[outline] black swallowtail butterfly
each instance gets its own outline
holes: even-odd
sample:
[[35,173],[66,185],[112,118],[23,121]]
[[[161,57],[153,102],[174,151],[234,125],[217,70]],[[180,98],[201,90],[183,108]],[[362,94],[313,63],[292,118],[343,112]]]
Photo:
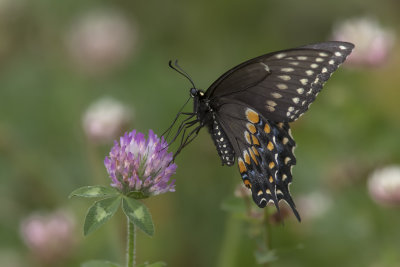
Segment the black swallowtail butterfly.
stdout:
[[284,200],[288,203],[299,222],[300,218],[289,191],[289,186],[292,181],[291,167],[296,164],[296,159],[294,154],[295,142],[291,136],[289,123],[297,119],[305,113],[331,75],[353,50],[354,44],[334,41],[314,44],[267,54],[249,60],[229,70],[214,82],[205,92],[196,88],[188,75],[175,63],[175,67],[170,63],[170,67],[187,77],[193,86],[189,92],[194,101],[194,108],[193,113],[183,113],[181,109],[172,125],[167,131],[169,132],[180,115],[188,116],[183,120],[172,142],[183,132],[180,145],[175,156],[188,144],[195,138],[202,127],[207,126],[215,144],[223,165],[232,166],[236,160],[245,186],[251,189],[254,202],[261,208],[265,207],[267,203],[272,202],[279,211],[278,201]]

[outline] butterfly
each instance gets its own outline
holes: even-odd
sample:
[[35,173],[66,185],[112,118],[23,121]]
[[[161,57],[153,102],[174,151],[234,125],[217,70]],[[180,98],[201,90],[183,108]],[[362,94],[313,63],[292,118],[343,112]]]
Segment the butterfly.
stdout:
[[180,115],[187,116],[180,125],[172,142],[176,140],[182,132],[180,145],[174,157],[187,145],[194,140],[201,129],[206,126],[214,142],[223,165],[232,166],[236,161],[244,185],[251,190],[253,201],[262,209],[269,203],[275,205],[279,213],[279,207],[278,203],[282,200],[287,202],[296,217],[300,222],[300,216],[290,193],[289,187],[292,181],[292,168],[296,163],[294,152],[296,144],[292,136],[289,123],[295,121],[307,111],[327,80],[352,51],[354,45],[347,42],[332,41],[313,44],[295,48],[270,53],[248,60],[229,70],[221,76],[205,91],[197,89],[188,74],[180,68],[176,61],[174,67],[170,61],[169,66],[189,79],[193,86],[190,90],[190,96],[188,100],[193,99],[193,112],[185,113],[180,110],[174,122],[168,130],[169,132]]

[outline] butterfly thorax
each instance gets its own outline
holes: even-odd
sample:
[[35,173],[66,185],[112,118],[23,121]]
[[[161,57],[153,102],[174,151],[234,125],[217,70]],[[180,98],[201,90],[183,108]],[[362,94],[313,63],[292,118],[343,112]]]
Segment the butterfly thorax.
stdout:
[[199,90],[198,89],[198,93],[194,96],[194,111],[197,115],[200,124],[207,127],[217,149],[217,151],[222,161],[222,165],[227,164],[225,165],[231,166],[235,163],[235,155],[234,150],[221,124],[218,120],[216,112],[213,109],[208,98],[205,96],[203,91]]

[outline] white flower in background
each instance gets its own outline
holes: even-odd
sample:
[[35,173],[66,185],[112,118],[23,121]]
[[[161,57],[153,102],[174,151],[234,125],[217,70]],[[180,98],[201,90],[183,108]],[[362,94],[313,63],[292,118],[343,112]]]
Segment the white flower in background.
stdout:
[[23,240],[37,259],[44,264],[56,264],[54,266],[64,258],[68,256],[76,243],[75,228],[75,220],[71,215],[63,211],[58,211],[47,215],[33,214],[24,220],[21,224],[21,233]]
[[322,216],[331,208],[332,204],[332,199],[327,195],[320,192],[312,192],[307,194],[297,197],[296,203],[300,214],[303,220],[308,220],[317,218]]
[[95,143],[104,143],[111,142],[119,136],[123,132],[125,127],[128,125],[132,118],[133,114],[132,110],[118,101],[109,97],[105,97],[98,100],[89,106],[84,115],[82,121],[84,130],[88,138]]
[[388,166],[384,168],[376,170],[371,174],[368,180],[368,186],[369,192],[373,200],[381,204],[400,204],[400,166],[396,165],[397,166]]
[[103,73],[110,70],[126,61],[132,53],[136,42],[137,35],[135,25],[123,15],[115,11],[106,9],[89,12],[85,14],[74,23],[71,28],[67,37],[67,44],[72,58],[80,68],[89,73]]
[[379,25],[379,24],[375,19],[368,17],[363,17],[359,18],[353,18],[342,22],[336,25],[333,30],[333,40],[353,42],[355,44],[355,48],[347,59],[348,64],[359,65],[376,66],[385,62],[388,58],[394,44],[395,36],[393,31],[385,29]]

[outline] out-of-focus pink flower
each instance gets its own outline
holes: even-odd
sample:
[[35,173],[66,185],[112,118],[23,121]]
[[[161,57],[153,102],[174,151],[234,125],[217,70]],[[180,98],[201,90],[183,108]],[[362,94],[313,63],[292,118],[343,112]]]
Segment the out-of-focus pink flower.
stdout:
[[317,191],[310,193],[297,197],[297,206],[300,213],[304,221],[311,220],[323,216],[330,208],[332,204],[332,200],[327,195]]
[[96,143],[106,143],[110,142],[116,138],[124,131],[124,127],[126,127],[132,119],[133,113],[131,109],[116,100],[109,97],[104,97],[95,102],[89,106],[84,115],[82,121],[84,130],[86,134],[90,140]]
[[234,192],[234,195],[239,198],[250,198],[252,194],[250,190],[243,185],[243,183],[241,183],[237,185]]
[[396,165],[397,166],[388,166],[384,168],[376,170],[371,174],[368,180],[368,186],[369,192],[373,200],[380,204],[396,205],[400,205],[400,166]]
[[126,61],[133,51],[136,42],[137,34],[135,25],[123,15],[115,11],[106,9],[102,10],[92,11],[84,15],[74,23],[67,37],[67,44],[72,58],[83,71],[96,74],[105,72],[110,70]]
[[353,18],[342,22],[334,26],[333,33],[333,39],[340,41],[347,41],[355,44],[355,49],[349,56],[347,60],[347,64],[371,66],[376,66],[380,65],[386,61],[394,44],[395,36],[393,31],[381,27],[375,19],[368,17],[362,17],[360,18]]
[[76,243],[75,228],[75,222],[72,216],[66,212],[58,211],[57,212],[45,215],[34,214],[25,219],[21,224],[21,234],[24,242],[30,249],[36,258],[42,263],[49,264],[53,263],[55,264],[68,256]]

